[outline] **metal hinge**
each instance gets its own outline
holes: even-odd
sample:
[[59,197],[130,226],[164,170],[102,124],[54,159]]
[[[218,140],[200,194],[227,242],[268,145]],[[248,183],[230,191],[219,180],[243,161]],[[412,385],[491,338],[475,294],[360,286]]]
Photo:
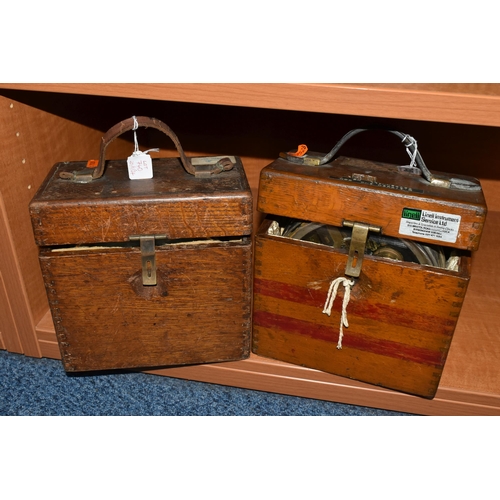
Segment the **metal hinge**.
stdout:
[[344,221],[342,225],[352,228],[351,240],[345,272],[346,276],[355,277],[359,277],[363,261],[368,234],[370,231],[380,233],[381,229],[382,228],[363,223],[348,221]]
[[128,237],[131,240],[139,240],[140,242],[141,259],[142,267],[142,280],[144,286],[153,286],[157,284],[156,269],[155,246],[156,239],[166,239],[167,235],[132,235]]

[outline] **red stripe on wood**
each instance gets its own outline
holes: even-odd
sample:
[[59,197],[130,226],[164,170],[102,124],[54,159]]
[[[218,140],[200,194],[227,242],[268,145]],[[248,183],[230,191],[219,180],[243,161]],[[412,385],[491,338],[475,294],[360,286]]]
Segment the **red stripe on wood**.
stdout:
[[[452,337],[455,327],[455,320],[434,316],[423,313],[410,312],[404,309],[389,305],[377,303],[373,304],[366,300],[356,300],[356,291],[354,286],[349,304],[349,314],[366,318],[390,325],[398,325],[424,331],[429,331]],[[319,290],[258,278],[254,278],[254,293],[265,296],[323,309],[327,294],[327,290]],[[335,301],[332,310],[340,313],[342,300]]]
[[[366,336],[349,328],[345,328],[342,342],[343,348],[351,348],[376,354],[440,368],[444,365],[445,353],[407,345],[391,341]],[[263,311],[254,310],[253,325],[271,329],[277,329],[289,333],[297,334],[337,344],[339,332],[338,328],[326,326]]]

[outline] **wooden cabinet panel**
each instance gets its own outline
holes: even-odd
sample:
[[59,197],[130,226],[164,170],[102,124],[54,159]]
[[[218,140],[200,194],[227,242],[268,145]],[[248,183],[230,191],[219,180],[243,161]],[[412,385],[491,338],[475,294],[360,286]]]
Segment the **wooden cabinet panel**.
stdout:
[[35,357],[41,356],[35,333],[35,323],[32,316],[28,296],[24,285],[23,278],[16,253],[16,248],[7,218],[7,213],[2,194],[0,191],[0,296],[1,300],[0,307],[0,331],[3,343],[6,349],[13,352],[22,353]]

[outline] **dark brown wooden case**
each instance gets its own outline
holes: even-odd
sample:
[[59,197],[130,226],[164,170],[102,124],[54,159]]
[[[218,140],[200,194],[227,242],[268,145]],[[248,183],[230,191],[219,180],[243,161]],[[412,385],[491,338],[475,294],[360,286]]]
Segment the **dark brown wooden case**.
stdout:
[[[253,336],[252,351],[259,355],[319,370],[431,399],[436,393],[470,278],[471,263],[470,250],[477,250],[486,214],[486,205],[478,180],[455,176],[454,181],[473,189],[455,189],[432,184],[415,173],[402,172],[397,166],[344,157],[320,165],[290,162],[285,155],[262,170],[260,179],[258,209],[268,215],[255,237]],[[354,276],[347,273],[352,248],[336,248],[314,242],[285,237],[272,226],[284,217],[340,227],[354,223],[378,229],[380,235],[441,246],[458,253],[460,265],[456,270],[370,255],[352,255],[360,275]],[[340,285],[329,317],[324,311],[331,284],[337,278],[345,278],[351,281],[341,344],[339,349],[340,323],[347,289]],[[425,213],[428,219],[412,226],[412,219]],[[440,222],[449,223],[448,230],[433,228]],[[446,174],[431,173],[440,179],[446,179]]]
[[128,179],[126,160],[105,161],[104,152],[110,141],[134,125],[131,118],[114,127],[104,136],[99,165],[96,170],[89,169],[86,162],[62,162],[54,166],[29,206],[35,239],[39,249],[39,258],[64,366],[67,371],[83,371],[184,365],[244,359],[249,355],[251,327],[252,251],[252,195],[239,157],[187,158],[173,132],[162,121],[136,116],[135,125],[158,128],[174,139],[180,158],[153,159],[154,178],[135,180]]

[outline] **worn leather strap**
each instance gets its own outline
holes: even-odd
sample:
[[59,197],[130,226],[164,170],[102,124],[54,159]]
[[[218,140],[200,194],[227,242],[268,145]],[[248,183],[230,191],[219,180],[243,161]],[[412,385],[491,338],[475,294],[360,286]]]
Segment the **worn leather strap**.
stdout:
[[[401,139],[403,144],[411,154],[415,154],[415,159],[417,167],[400,167],[401,171],[414,171],[420,175],[431,184],[441,187],[446,188],[474,191],[482,190],[480,184],[469,180],[454,178],[448,178],[438,177],[432,174],[427,167],[416,145],[416,141],[409,135],[393,130],[385,130],[395,135]],[[342,137],[329,153],[324,156],[319,162],[319,165],[325,165],[330,162],[340,149],[350,138],[359,133],[377,129],[353,129]],[[287,155],[287,160],[296,163],[300,162],[300,158]]]
[[104,174],[105,166],[105,155],[108,145],[115,139],[127,131],[133,130],[137,121],[137,126],[154,128],[166,134],[173,142],[179,154],[181,162],[186,172],[192,175],[196,175],[196,171],[189,160],[186,156],[178,138],[174,132],[163,122],[155,118],[151,118],[143,116],[137,116],[126,119],[111,127],[102,138],[98,165],[93,172],[92,179],[98,179]]
[[[330,161],[344,144],[348,140],[353,136],[361,132],[367,131],[372,129],[354,129],[347,133],[335,146],[320,162],[320,164],[324,164]],[[392,130],[386,130],[389,132],[401,138],[405,147],[407,147],[412,154],[415,152],[416,146],[411,137],[406,134]],[[421,175],[431,183],[432,175],[426,166],[418,150],[416,152],[416,162]]]

